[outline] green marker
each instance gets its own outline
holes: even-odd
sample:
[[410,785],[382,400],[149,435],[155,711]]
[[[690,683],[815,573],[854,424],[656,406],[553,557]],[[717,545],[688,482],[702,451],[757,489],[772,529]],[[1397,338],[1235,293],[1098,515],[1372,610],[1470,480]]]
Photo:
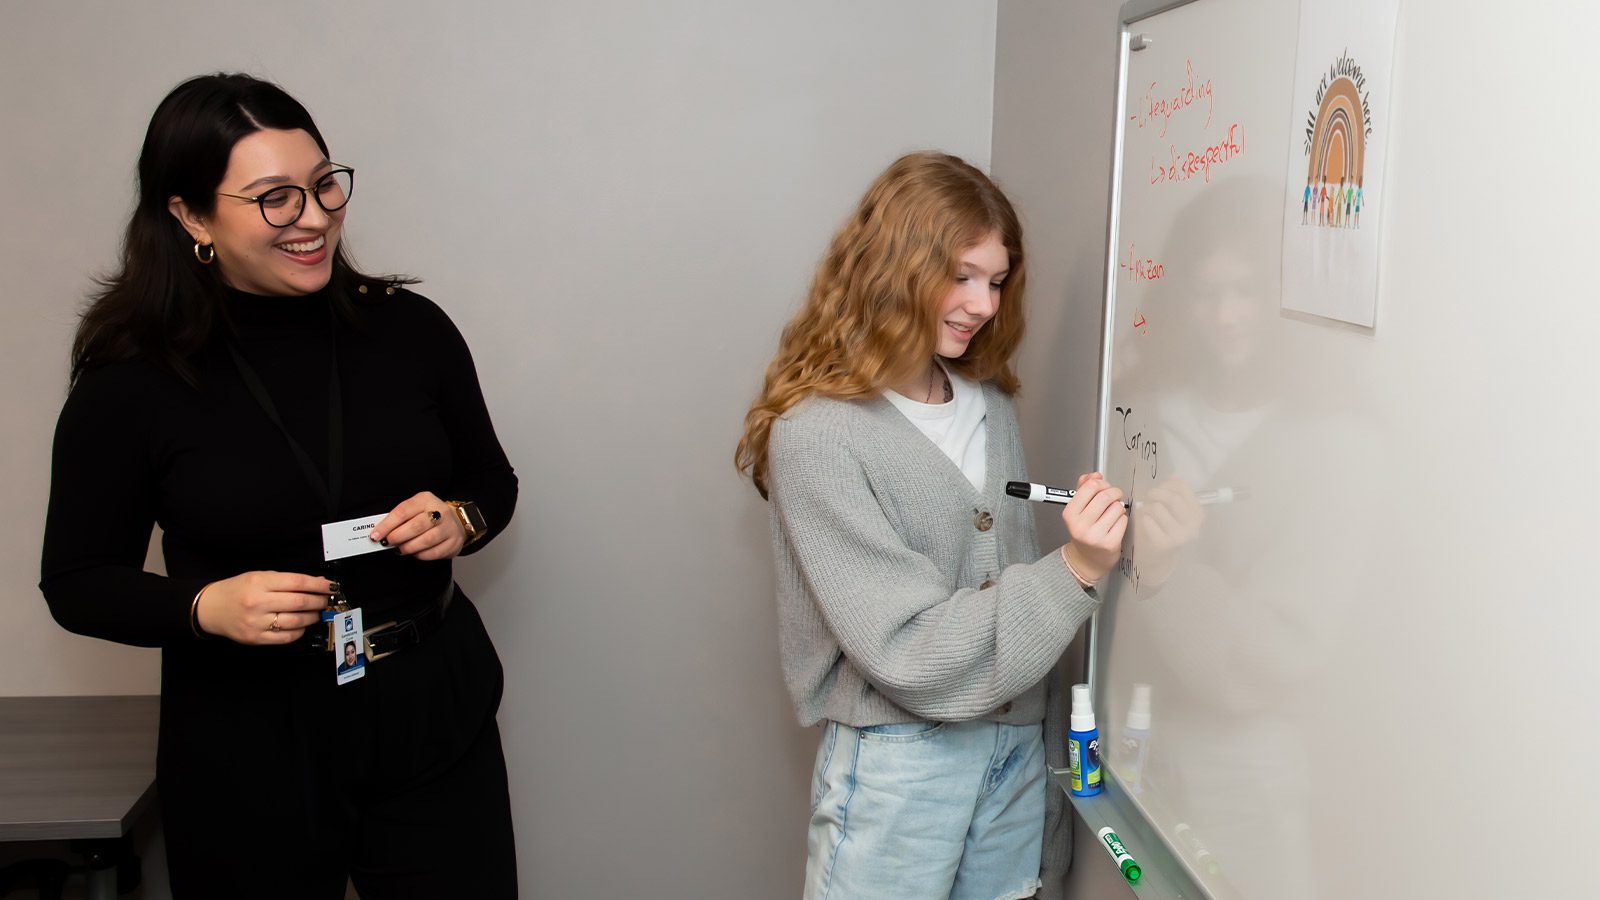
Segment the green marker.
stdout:
[[1113,859],[1118,865],[1125,879],[1130,883],[1137,883],[1142,875],[1142,871],[1139,865],[1127,851],[1120,839],[1112,828],[1108,826],[1101,829],[1097,834],[1102,845],[1106,847]]

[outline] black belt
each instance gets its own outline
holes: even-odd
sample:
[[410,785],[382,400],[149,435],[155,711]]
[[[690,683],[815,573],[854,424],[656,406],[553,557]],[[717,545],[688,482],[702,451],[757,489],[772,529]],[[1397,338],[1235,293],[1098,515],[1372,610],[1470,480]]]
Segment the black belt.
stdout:
[[[418,643],[441,628],[456,589],[452,582],[440,596],[415,611],[363,629],[364,654],[368,662],[383,658]],[[327,652],[331,646],[328,638],[329,628],[308,628],[306,636],[298,643],[308,653]]]

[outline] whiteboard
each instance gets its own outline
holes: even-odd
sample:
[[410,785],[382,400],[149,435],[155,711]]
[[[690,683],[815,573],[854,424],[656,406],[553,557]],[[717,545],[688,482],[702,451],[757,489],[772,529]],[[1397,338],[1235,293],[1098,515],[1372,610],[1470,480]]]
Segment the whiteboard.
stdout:
[[[1560,84],[1594,83],[1583,36],[1600,33],[1594,5],[1539,3],[1466,8],[1439,0],[1403,3],[1395,47],[1385,197],[1364,224],[1379,236],[1376,320],[1367,328],[1282,308],[1284,201],[1292,140],[1306,117],[1292,99],[1300,5],[1284,0],[1198,0],[1124,6],[1124,35],[1146,36],[1146,49],[1123,52],[1108,259],[1098,466],[1134,499],[1132,527],[1096,625],[1091,667],[1109,775],[1212,897],[1293,898],[1585,896],[1594,889],[1588,857],[1600,838],[1600,617],[1590,576],[1600,533],[1599,295],[1586,274],[1600,215],[1593,177],[1576,175],[1598,136],[1595,116],[1569,112]],[[1150,686],[1149,734],[1128,727],[1135,685]]]

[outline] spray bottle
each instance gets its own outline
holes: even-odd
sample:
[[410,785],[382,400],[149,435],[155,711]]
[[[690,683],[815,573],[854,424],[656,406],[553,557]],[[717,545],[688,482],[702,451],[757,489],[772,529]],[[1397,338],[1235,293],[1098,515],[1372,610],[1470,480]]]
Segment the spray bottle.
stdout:
[[1069,782],[1071,793],[1077,796],[1091,796],[1101,792],[1101,777],[1099,753],[1099,737],[1095,722],[1088,684],[1076,684],[1072,686],[1071,701],[1070,729],[1068,738]]
[[1142,774],[1148,753],[1151,721],[1150,705],[1151,699],[1151,688],[1149,684],[1135,683],[1117,754],[1116,769],[1129,793],[1138,794],[1142,789]]

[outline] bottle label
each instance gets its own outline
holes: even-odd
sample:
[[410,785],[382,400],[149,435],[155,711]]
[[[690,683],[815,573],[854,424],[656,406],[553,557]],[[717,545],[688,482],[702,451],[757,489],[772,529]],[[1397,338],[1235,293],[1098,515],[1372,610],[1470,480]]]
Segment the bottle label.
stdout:
[[1069,788],[1075,795],[1086,796],[1097,794],[1101,788],[1101,779],[1098,735],[1092,733],[1071,736],[1068,741],[1069,773],[1068,782]]

